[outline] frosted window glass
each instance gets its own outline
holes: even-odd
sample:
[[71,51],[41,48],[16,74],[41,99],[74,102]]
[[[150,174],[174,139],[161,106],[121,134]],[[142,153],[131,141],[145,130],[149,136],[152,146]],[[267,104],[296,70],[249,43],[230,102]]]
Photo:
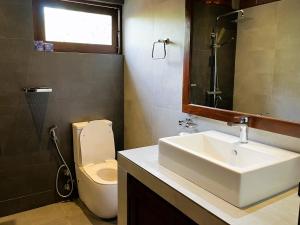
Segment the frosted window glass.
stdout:
[[56,8],[44,7],[45,33],[46,41],[76,43],[89,44],[108,45],[112,45],[112,16],[92,13],[82,12],[70,10],[60,9]]

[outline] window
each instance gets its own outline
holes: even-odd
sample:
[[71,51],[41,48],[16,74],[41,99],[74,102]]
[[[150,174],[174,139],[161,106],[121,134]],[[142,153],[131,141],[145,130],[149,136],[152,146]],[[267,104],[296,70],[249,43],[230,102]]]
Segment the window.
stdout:
[[70,52],[113,53],[120,53],[120,22],[121,6],[99,3],[90,1],[76,0],[33,0],[34,23],[35,35],[35,40],[53,43],[55,51]]
[[45,36],[45,41],[77,43],[88,44],[108,45],[112,45],[112,16],[108,15],[97,14],[91,13],[81,12],[70,10],[61,9],[46,7],[44,7]]

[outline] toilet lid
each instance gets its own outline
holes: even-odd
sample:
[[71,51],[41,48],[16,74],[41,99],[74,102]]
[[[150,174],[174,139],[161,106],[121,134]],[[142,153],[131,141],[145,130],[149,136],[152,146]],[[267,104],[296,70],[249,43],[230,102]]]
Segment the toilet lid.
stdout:
[[106,160],[115,158],[115,147],[113,133],[112,128],[112,124],[110,121],[102,120],[92,121],[88,125],[84,127],[80,135],[81,153],[82,165],[93,164],[103,162]]

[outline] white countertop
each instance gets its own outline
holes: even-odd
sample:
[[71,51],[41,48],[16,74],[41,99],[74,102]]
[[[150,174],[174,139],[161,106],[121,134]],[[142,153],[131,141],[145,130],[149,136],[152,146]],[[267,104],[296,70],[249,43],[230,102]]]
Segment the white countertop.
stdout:
[[276,196],[267,200],[244,209],[240,209],[217,197],[205,190],[185,179],[177,175],[171,171],[161,166],[158,162],[158,146],[152,146],[148,147],[119,152],[120,156],[130,161],[134,166],[142,168],[144,171],[149,173],[158,179],[157,182],[161,181],[189,199],[199,206],[205,209],[228,224],[237,225],[298,225],[298,218],[300,199],[297,194],[297,190],[296,188]]

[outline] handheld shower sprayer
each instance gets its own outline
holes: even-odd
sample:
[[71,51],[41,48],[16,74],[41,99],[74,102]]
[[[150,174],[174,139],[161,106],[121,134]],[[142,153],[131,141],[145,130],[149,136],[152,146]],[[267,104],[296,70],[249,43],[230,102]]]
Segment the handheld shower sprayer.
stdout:
[[[63,198],[67,198],[70,197],[73,191],[74,187],[74,182],[71,171],[70,170],[68,166],[61,153],[58,142],[59,142],[58,138],[56,134],[56,130],[59,128],[55,125],[49,129],[49,134],[54,143],[58,154],[61,160],[62,164],[58,169],[56,176],[56,190],[58,195]],[[67,181],[66,182],[63,187],[64,187],[65,192],[67,192],[67,194],[64,194],[60,192],[59,188],[59,184],[58,179],[59,181],[59,176],[61,173],[62,169],[64,169],[63,174],[68,177]]]

